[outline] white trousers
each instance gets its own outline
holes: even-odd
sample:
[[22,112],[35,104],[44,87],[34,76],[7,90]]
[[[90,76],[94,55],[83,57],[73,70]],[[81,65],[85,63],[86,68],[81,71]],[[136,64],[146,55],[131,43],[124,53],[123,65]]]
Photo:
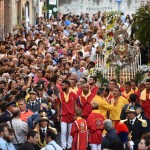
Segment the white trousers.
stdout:
[[70,135],[72,124],[73,123],[69,123],[61,122],[61,145],[63,149],[69,148],[68,149],[72,147],[72,136]]
[[101,150],[101,144],[90,144],[91,146],[91,150]]

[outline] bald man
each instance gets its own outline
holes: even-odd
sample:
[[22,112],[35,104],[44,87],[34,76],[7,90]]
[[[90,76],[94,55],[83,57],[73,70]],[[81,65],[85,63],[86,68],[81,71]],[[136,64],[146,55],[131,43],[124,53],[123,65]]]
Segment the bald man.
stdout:
[[92,111],[91,101],[92,101],[95,95],[92,93],[91,93],[89,85],[86,83],[84,85],[83,83],[82,92],[80,96],[79,95],[78,102],[79,106],[82,110],[82,116],[84,119],[88,119],[87,118]]
[[87,124],[89,131],[89,142],[91,146],[91,150],[100,150],[101,148],[102,137],[102,133],[104,129],[103,120],[104,122],[104,117],[99,111],[99,107],[98,103],[94,101],[91,105],[92,105],[92,113],[88,116],[87,120]]

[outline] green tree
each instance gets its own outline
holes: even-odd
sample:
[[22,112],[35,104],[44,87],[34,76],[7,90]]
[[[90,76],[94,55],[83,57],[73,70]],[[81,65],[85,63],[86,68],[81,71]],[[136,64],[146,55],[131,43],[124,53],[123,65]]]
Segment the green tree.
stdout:
[[135,33],[135,37],[140,40],[141,44],[144,46],[150,46],[150,8],[147,4],[147,6],[143,6],[140,8],[139,8],[134,17],[135,23],[134,21],[133,26],[137,28],[136,32]]

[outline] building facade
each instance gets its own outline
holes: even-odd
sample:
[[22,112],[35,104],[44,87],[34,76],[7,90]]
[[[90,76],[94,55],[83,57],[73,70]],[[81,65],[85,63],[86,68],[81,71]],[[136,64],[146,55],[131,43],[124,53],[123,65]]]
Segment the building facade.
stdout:
[[59,11],[65,13],[71,12],[71,13],[75,14],[80,14],[81,12],[86,13],[93,14],[98,12],[99,11],[103,12],[118,11],[124,12],[126,14],[131,14],[135,13],[135,12],[142,4],[143,3],[144,3],[148,0],[59,0]]
[[4,39],[4,38],[7,33],[11,33],[13,31],[13,27],[19,25],[17,24],[22,24],[23,19],[25,23],[27,25],[29,21],[32,24],[36,23],[35,22],[37,10],[37,5],[39,0],[0,0],[0,39]]

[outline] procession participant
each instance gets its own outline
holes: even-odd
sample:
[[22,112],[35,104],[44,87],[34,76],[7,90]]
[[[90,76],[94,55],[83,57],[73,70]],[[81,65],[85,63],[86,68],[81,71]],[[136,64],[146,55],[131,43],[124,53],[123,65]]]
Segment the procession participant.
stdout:
[[38,133],[35,131],[29,131],[27,135],[27,139],[24,144],[20,147],[20,150],[35,150],[34,145],[36,145],[38,140]]
[[34,88],[37,90],[38,94],[37,101],[41,102],[39,103],[44,103],[48,105],[48,102],[46,98],[45,99],[43,92],[44,94],[44,87],[42,86],[42,82],[41,84],[36,84],[38,85]]
[[138,99],[137,100],[139,101],[140,94],[140,90],[138,88],[135,80],[131,80],[130,83],[131,81],[131,86],[134,91],[134,94],[136,94]]
[[0,115],[0,123],[6,122],[12,120],[13,116],[13,113],[17,111],[16,108],[16,102],[14,101],[9,101],[11,102],[7,102],[6,105],[6,110],[2,113]]
[[[75,110],[77,103],[77,95],[73,92],[71,91],[70,86],[70,82],[66,80],[62,82],[62,93],[61,91],[58,98],[57,107],[57,118],[59,122],[60,120],[61,126],[61,144],[63,149],[67,149],[65,148],[71,149],[72,145],[71,147],[72,142],[72,138],[70,134],[72,124],[74,120],[75,114]],[[69,135],[66,134],[68,133]]]
[[124,86],[125,89],[122,93],[123,98],[124,96],[129,102],[129,98],[131,94],[134,94],[134,90],[132,89],[131,84],[130,82],[125,82],[125,88]]
[[110,102],[113,97],[113,91],[114,87],[118,86],[117,85],[117,81],[115,79],[111,79],[109,82],[108,86],[109,90],[109,95],[107,97],[108,102],[110,103]]
[[128,104],[128,100],[125,98],[121,96],[120,95],[120,89],[117,87],[116,86],[113,90],[113,95],[114,97],[111,101],[112,104],[114,104],[113,108],[114,109],[110,111],[110,118],[112,121],[115,128],[116,130],[118,125],[119,124],[121,112],[123,107],[124,107],[125,104]]
[[112,110],[114,105],[113,106],[113,102],[110,104],[103,98],[105,93],[105,89],[103,88],[99,88],[96,95],[93,99],[92,102],[94,102],[98,103],[100,113],[104,116],[105,119],[108,118],[107,112]]
[[87,143],[88,136],[87,125],[86,120],[81,118],[82,112],[83,111],[79,108],[77,108],[76,111],[76,120],[73,122],[70,134],[73,138],[72,146],[72,150],[86,150],[87,148],[87,147],[88,141]]
[[121,120],[128,118],[127,117],[126,111],[129,106],[131,105],[136,107],[140,107],[140,104],[137,103],[137,95],[135,94],[131,94],[129,98],[130,103],[123,106],[120,117]]
[[98,103],[94,102],[92,102],[92,107],[93,111],[92,112],[88,117],[87,121],[87,125],[89,130],[89,137],[88,139],[91,146],[91,150],[101,150],[102,135],[103,129],[104,131],[104,127],[103,123],[104,119],[103,115],[99,112],[99,108]]
[[148,119],[150,119],[150,111],[149,106],[150,108],[150,79],[147,79],[145,84],[146,86],[146,87],[141,93],[141,95],[139,99],[140,99],[140,104],[141,104],[145,114]]
[[37,99],[38,91],[32,88],[32,90],[31,88],[29,92],[30,96],[30,98],[26,101],[28,101],[27,104],[27,109],[29,109],[34,112],[38,111],[40,108],[40,101],[37,101]]
[[96,95],[98,89],[97,85],[96,87],[97,78],[93,76],[90,76],[88,80],[88,84],[90,85],[90,90],[92,94]]
[[38,133],[39,138],[37,143],[35,147],[36,150],[39,150],[45,146],[46,146],[46,132],[50,129],[54,130],[57,134],[57,132],[56,129],[51,127],[50,126],[48,117],[46,113],[44,112],[42,113],[41,113],[39,121],[39,123],[35,126],[34,130]]
[[47,132],[46,136],[47,146],[46,144],[45,148],[41,149],[42,150],[62,150],[62,148],[55,142],[56,140],[56,134],[54,130],[50,130],[50,128]]
[[126,124],[129,130],[130,134],[129,133],[129,138],[130,148],[133,150],[137,150],[138,148],[138,143],[139,143],[142,136],[142,134],[146,133],[145,132],[145,129],[143,129],[147,127],[147,121],[142,119],[137,118],[136,115],[135,107],[133,106],[129,106],[129,107],[126,112],[127,112],[128,118],[129,119],[122,120],[119,122]]
[[91,92],[88,84],[86,82],[84,85],[83,83],[82,92],[81,94],[78,98],[78,104],[80,108],[81,106],[82,112],[82,116],[84,119],[88,119],[87,118],[92,111],[91,101],[92,101],[95,95],[92,93]]

